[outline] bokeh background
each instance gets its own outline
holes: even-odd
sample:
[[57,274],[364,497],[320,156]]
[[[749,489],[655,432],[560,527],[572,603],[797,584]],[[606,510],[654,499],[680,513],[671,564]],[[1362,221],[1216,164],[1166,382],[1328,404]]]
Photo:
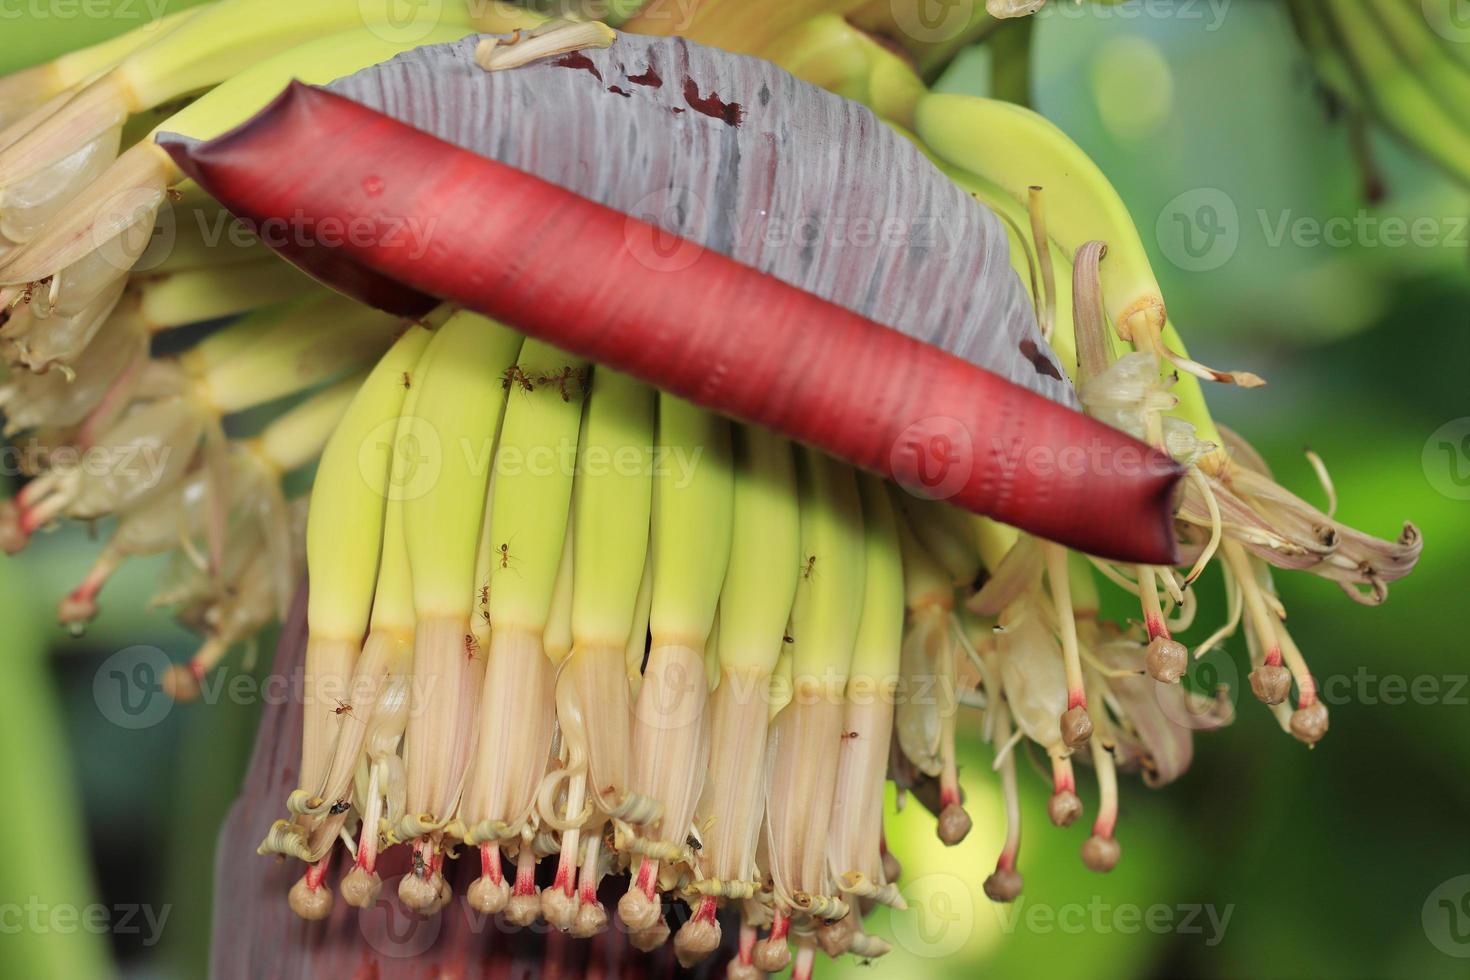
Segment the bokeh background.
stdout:
[[[873,927],[895,943],[895,953],[871,966],[820,964],[821,976],[1160,977],[1470,977],[1470,677],[1465,624],[1470,545],[1470,197],[1376,133],[1370,146],[1388,193],[1370,205],[1344,122],[1315,85],[1279,4],[1266,0],[1136,0],[1115,8],[1051,6],[1035,25],[1036,102],[1112,175],[1149,243],[1174,316],[1200,360],[1262,373],[1271,383],[1257,392],[1211,391],[1216,415],[1254,441],[1291,489],[1320,501],[1305,445],[1328,461],[1347,522],[1390,538],[1411,518],[1428,540],[1420,568],[1377,610],[1355,605],[1328,582],[1297,574],[1277,577],[1292,624],[1332,708],[1332,733],[1313,751],[1293,741],[1247,694],[1234,727],[1198,739],[1194,769],[1163,792],[1125,783],[1120,834],[1125,860],[1111,876],[1089,874],[1076,857],[1085,829],[1053,830],[1043,816],[1047,784],[1038,766],[1023,766],[1025,898],[1010,909],[992,905],[979,890],[1004,833],[988,749],[967,735],[961,760],[976,831],[953,851],[935,841],[929,818],[903,812],[891,822],[890,844],[904,861],[909,913],[876,913]],[[108,658],[141,643],[181,660],[193,651],[190,636],[145,606],[154,569],[143,563],[109,587],[102,617],[79,639],[53,625],[54,600],[82,576],[98,545],[82,529],[52,534],[19,558],[0,561],[0,789],[8,839],[0,860],[0,977],[202,977],[217,829],[239,782],[260,707],[249,682],[268,666],[271,637],[228,663],[247,695],[135,717],[117,713]],[[13,70],[183,6],[178,0],[0,0],[0,72]],[[949,90],[984,93],[990,76],[985,50],[965,54],[938,84]],[[1196,667],[1202,686],[1244,679],[1244,642]],[[1223,615],[1217,575],[1205,579],[1200,625]],[[1428,221],[1416,245],[1393,235],[1394,222]],[[109,927],[87,928],[89,906],[100,903]]]

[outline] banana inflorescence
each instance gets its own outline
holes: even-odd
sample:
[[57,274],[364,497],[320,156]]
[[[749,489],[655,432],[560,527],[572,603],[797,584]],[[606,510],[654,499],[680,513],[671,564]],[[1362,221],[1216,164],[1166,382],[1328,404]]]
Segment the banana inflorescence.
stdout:
[[[1200,382],[1261,383],[1189,360],[1127,208],[1099,169],[1053,124],[1022,106],[925,88],[952,55],[1040,4],[991,2],[942,41],[914,41],[887,2],[705,3],[684,27],[693,37],[772,60],[871,109],[914,139],[953,180],[1000,216],[1044,334],[1093,415],[1169,452],[1192,469],[1177,521],[1189,568],[1114,567],[913,495],[767,432],[733,423],[472,314],[447,309],[406,324],[324,291],[281,261],[189,184],[149,137],[159,129],[212,137],[247,117],[294,77],[318,83],[471,29],[533,29],[543,17],[507,4],[450,5],[435,22],[375,30],[354,2],[221,1],[0,81],[0,345],[9,369],[0,400],[30,479],[0,510],[0,542],[12,553],[62,518],[117,520],[91,571],[61,605],[60,620],[78,629],[95,614],[101,587],[132,556],[172,554],[156,598],[206,637],[197,655],[167,679],[174,695],[200,696],[224,654],[281,614],[307,564],[311,578],[300,782],[260,849],[306,862],[289,902],[307,919],[332,911],[331,864],[339,841],[352,853],[340,891],[354,907],[377,900],[379,853],[403,845],[413,856],[398,898],[425,915],[450,902],[446,860],[479,858],[470,905],[524,926],[540,920],[583,938],[609,928],[598,885],[611,872],[630,875],[615,913],[639,948],[669,940],[687,964],[719,947],[721,909],[738,911],[741,937],[731,976],[795,965],[806,976],[817,950],[871,957],[888,949],[862,922],[875,904],[904,908],[899,866],[882,837],[885,782],[932,810],[946,845],[970,831],[956,752],[961,707],[979,707],[1000,777],[1009,834],[984,891],[998,902],[1020,894],[1018,741],[1036,743],[1051,763],[1050,820],[1064,827],[1081,816],[1076,761],[1096,771],[1100,804],[1081,859],[1098,872],[1117,864],[1118,771],[1166,784],[1189,766],[1192,732],[1229,721],[1225,692],[1193,693],[1180,683],[1191,662],[1245,625],[1253,692],[1301,742],[1316,743],[1328,721],[1271,582],[1271,568],[1315,571],[1371,604],[1414,565],[1421,542],[1411,525],[1397,542],[1373,540],[1282,490],[1249,445],[1211,419]],[[1463,167],[1469,66],[1388,0],[1292,4],[1327,81],[1450,167]],[[1217,555],[1226,573],[1229,620],[1191,652],[1173,637],[1194,619],[1192,580]],[[1138,598],[1137,624],[1100,618],[1099,576]],[[629,30],[669,30],[655,4],[620,4]],[[281,478],[319,460],[310,501],[286,498]],[[177,327],[241,313],[194,342]],[[239,430],[246,409],[271,419],[255,431]],[[537,887],[541,860],[557,864],[552,885]]]

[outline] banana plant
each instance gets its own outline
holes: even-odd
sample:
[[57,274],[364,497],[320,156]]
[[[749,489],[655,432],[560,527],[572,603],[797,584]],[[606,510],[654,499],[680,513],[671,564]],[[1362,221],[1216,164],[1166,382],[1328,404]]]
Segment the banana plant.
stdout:
[[[531,956],[581,958],[617,908],[616,957],[641,950],[691,966],[718,952],[737,976],[887,950],[862,917],[876,903],[903,908],[901,869],[883,837],[879,804],[887,779],[936,815],[935,834],[952,846],[971,830],[956,752],[961,707],[977,708],[996,756],[1011,831],[984,889],[999,903],[1021,894],[1017,741],[1040,745],[1052,769],[1051,822],[1064,827],[1083,815],[1076,761],[1096,772],[1098,808],[1080,860],[1099,873],[1119,863],[1119,772],[1161,786],[1188,769],[1194,733],[1229,721],[1229,699],[1181,685],[1191,660],[1245,628],[1253,692],[1297,740],[1314,745],[1329,722],[1272,581],[1272,569],[1313,571],[1371,605],[1418,560],[1418,530],[1379,541],[1282,490],[1249,444],[1212,420],[1204,385],[1261,383],[1190,359],[1127,208],[1099,169],[1045,118],[1005,101],[928,93],[924,82],[970,40],[993,38],[1013,97],[1025,98],[1028,3],[987,3],[942,43],[884,44],[903,32],[898,5],[851,2],[704,4],[673,38],[659,2],[618,9],[623,31],[501,4],[448,5],[440,16],[353,20],[355,5],[225,0],[0,83],[15,108],[0,135],[0,345],[15,374],[0,394],[11,423],[48,447],[34,479],[0,509],[0,542],[13,552],[57,520],[119,516],[119,530],[61,612],[84,625],[108,576],[131,554],[173,553],[158,599],[206,634],[201,650],[166,686],[187,699],[233,646],[282,613],[304,569],[312,589],[289,616],[277,670],[304,669],[304,696],[267,718],[241,803],[224,834],[213,968],[218,976],[308,975],[370,960],[380,972],[462,961],[488,915],[555,930]],[[1226,572],[1228,620],[1192,652],[1175,638],[1195,617],[1193,582],[1217,556]],[[244,245],[150,257],[156,235],[185,220],[191,243],[224,209],[244,222]],[[176,354],[152,353],[148,338],[208,316],[257,311]],[[136,456],[167,449],[157,471],[96,473],[62,464],[67,455]],[[1137,598],[1137,623],[1104,620],[1097,576]],[[281,478],[321,458],[310,499],[288,499]],[[267,402],[270,425],[241,437],[234,417]],[[407,908],[426,932],[363,923]],[[148,113],[187,92],[198,96],[160,122]]]

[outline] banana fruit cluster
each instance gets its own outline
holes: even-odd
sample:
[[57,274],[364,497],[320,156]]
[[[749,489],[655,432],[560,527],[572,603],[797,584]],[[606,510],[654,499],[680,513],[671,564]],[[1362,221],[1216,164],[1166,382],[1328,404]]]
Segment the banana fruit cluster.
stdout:
[[1289,0],[1292,21],[1322,83],[1356,113],[1372,119],[1463,186],[1470,186],[1470,24],[1463,23],[1455,0],[1426,0],[1413,3],[1389,0]]
[[[723,922],[740,921],[731,977],[785,968],[809,977],[817,953],[874,957],[889,947],[863,925],[869,909],[905,906],[900,865],[882,835],[886,783],[934,812],[939,839],[954,845],[971,829],[955,747],[975,711],[1003,790],[1008,835],[984,890],[1001,903],[1021,893],[1019,742],[1036,744],[1050,762],[1049,820],[1063,828],[1082,818],[1077,761],[1096,773],[1096,812],[1080,858],[1098,872],[1118,863],[1119,771],[1161,786],[1188,769],[1194,733],[1229,721],[1232,691],[1193,693],[1180,683],[1193,661],[1243,629],[1252,664],[1247,686],[1302,743],[1320,740],[1329,721],[1272,582],[1273,569],[1312,571],[1371,605],[1414,566],[1422,543],[1411,524],[1392,542],[1369,537],[1283,490],[1247,442],[1212,420],[1201,382],[1259,386],[1256,376],[1190,360],[1127,208],[1099,168],[1056,126],[1023,106],[926,88],[950,57],[1036,4],[992,2],[938,41],[906,32],[903,5],[852,0],[706,2],[684,23],[644,4],[619,4],[624,30],[669,31],[769,59],[868,107],[1001,218],[1043,332],[1094,416],[1167,450],[1191,468],[1177,523],[1187,568],[1114,567],[905,492],[769,433],[730,422],[462,310],[402,323],[323,291],[231,223],[151,142],[157,129],[210,138],[252,114],[293,77],[324,83],[423,43],[538,27],[543,16],[507,3],[448,4],[433,18],[378,23],[358,0],[222,0],[0,81],[0,405],[30,481],[0,507],[0,543],[11,553],[63,519],[112,521],[102,554],[59,612],[76,629],[96,614],[101,587],[131,556],[172,555],[156,597],[205,638],[166,683],[181,700],[204,695],[222,657],[280,615],[306,569],[311,582],[300,783],[259,849],[306,863],[287,900],[306,919],[381,901],[380,854],[403,847],[412,858],[395,900],[428,915],[453,902],[445,865],[478,858],[480,875],[462,899],[477,910],[590,938],[618,923],[641,949],[671,941],[686,964],[720,947]],[[1293,4],[1329,84],[1392,121],[1448,168],[1463,167],[1464,65],[1388,0]],[[1227,620],[1190,650],[1176,639],[1196,618],[1195,576],[1217,557],[1225,571]],[[1137,597],[1136,622],[1101,618],[1102,582]],[[310,497],[289,498],[283,481],[316,465]],[[613,910],[598,897],[611,874],[628,875]],[[351,855],[345,875],[331,870],[339,844]]]

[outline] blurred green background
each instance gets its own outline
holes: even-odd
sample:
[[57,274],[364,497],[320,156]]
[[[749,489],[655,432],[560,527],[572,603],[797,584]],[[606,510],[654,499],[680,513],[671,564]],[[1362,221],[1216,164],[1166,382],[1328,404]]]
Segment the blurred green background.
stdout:
[[[1157,792],[1126,782],[1119,833],[1125,860],[1109,877],[1089,874],[1076,857],[1085,829],[1055,830],[1044,821],[1046,781],[1035,766],[1023,766],[1025,898],[1010,909],[991,905],[979,890],[1004,834],[988,750],[967,736],[963,776],[977,828],[957,850],[939,846],[928,817],[906,811],[891,823],[890,845],[903,861],[911,911],[872,919],[896,951],[871,966],[820,964],[821,976],[1166,977],[1470,977],[1470,876],[1470,830],[1470,691],[1463,620],[1470,542],[1470,458],[1451,451],[1470,428],[1470,197],[1377,136],[1372,149],[1387,178],[1388,198],[1367,205],[1344,125],[1329,112],[1275,2],[1155,2],[1114,8],[1054,9],[1037,22],[1035,66],[1038,106],[1082,144],[1115,180],[1150,245],[1175,318],[1200,360],[1267,376],[1265,390],[1210,392],[1217,416],[1251,438],[1292,490],[1322,499],[1301,450],[1308,444],[1328,461],[1348,523],[1390,538],[1411,518],[1428,539],[1420,569],[1377,610],[1354,605],[1331,584],[1303,575],[1277,576],[1291,622],[1332,708],[1332,733],[1313,751],[1290,739],[1248,695],[1232,728],[1197,739],[1197,763],[1179,783]],[[144,607],[154,569],[142,563],[108,588],[102,618],[80,639],[52,626],[53,602],[81,577],[99,545],[75,527],[44,538],[21,557],[0,562],[1,656],[8,672],[0,690],[0,800],[8,801],[10,839],[0,862],[0,977],[202,976],[215,834],[250,749],[257,707],[226,703],[172,709],[160,722],[131,731],[105,718],[94,692],[108,657],[135,644],[155,645],[177,661],[192,653],[191,637]],[[155,0],[0,0],[0,71],[10,71],[188,4]],[[1190,216],[1224,196],[1226,245],[1203,270],[1179,250]],[[939,84],[949,90],[983,92],[989,75],[985,51],[968,52]],[[1372,230],[1415,217],[1431,220],[1437,245],[1387,244]],[[1201,681],[1244,677],[1244,640],[1234,640]],[[1196,643],[1222,615],[1217,575],[1204,581]],[[1344,240],[1311,245],[1311,232],[1337,218],[1353,223]],[[111,928],[87,928],[86,909],[100,902]],[[1468,913],[1448,923],[1445,898]],[[248,671],[237,652],[228,670]]]

